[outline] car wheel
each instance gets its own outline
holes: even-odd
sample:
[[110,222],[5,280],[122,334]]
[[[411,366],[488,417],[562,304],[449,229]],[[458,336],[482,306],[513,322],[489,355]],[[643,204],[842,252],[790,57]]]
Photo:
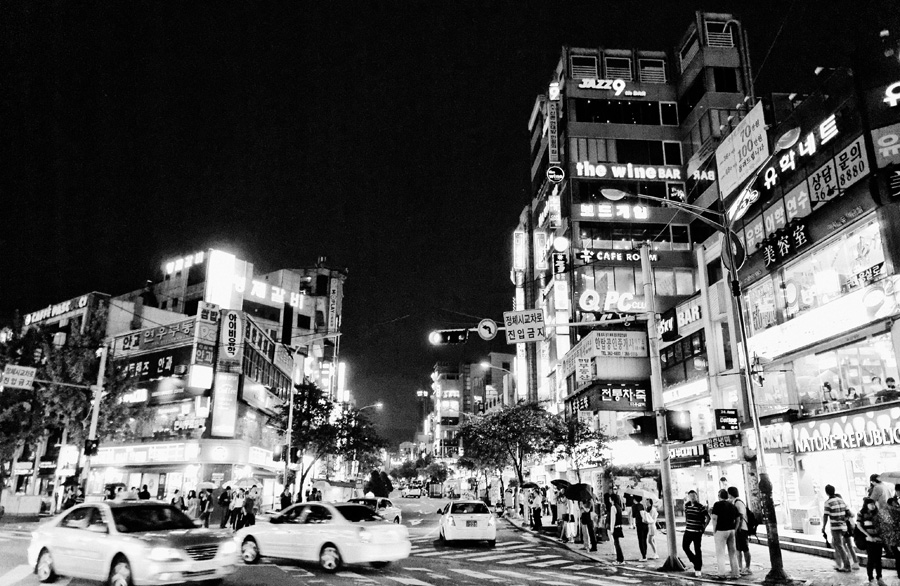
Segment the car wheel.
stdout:
[[113,560],[108,580],[108,586],[133,586],[130,564],[126,558],[120,555]]
[[491,549],[492,548],[496,547],[496,540],[490,540],[488,541],[488,545]]
[[375,562],[370,562],[370,565],[375,568],[384,568],[388,566],[390,562],[384,561],[379,561]]
[[340,567],[342,562],[340,553],[334,545],[329,543],[323,546],[319,555],[319,564],[322,569],[327,572],[330,573],[336,572]]
[[446,542],[446,539],[444,535],[443,529],[441,529],[438,537],[439,542],[444,543]]
[[244,562],[249,565],[256,564],[259,560],[261,556],[257,542],[252,537],[248,537],[242,542],[241,549],[241,557]]
[[52,556],[47,549],[43,549],[39,555],[35,570],[38,578],[41,583],[48,583],[56,581],[57,575],[54,569]]

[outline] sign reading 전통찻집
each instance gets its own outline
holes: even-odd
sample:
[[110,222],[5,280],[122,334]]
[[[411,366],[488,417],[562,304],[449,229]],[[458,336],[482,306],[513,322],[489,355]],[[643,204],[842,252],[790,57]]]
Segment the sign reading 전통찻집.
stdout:
[[543,341],[546,335],[544,319],[544,313],[542,309],[531,309],[519,311],[504,312],[503,317],[507,343],[512,344]]

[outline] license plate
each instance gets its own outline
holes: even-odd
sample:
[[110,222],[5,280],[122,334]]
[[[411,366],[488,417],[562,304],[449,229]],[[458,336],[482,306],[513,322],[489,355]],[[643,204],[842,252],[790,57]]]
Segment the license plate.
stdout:
[[471,520],[467,521],[466,522],[466,527],[477,527],[477,521]]

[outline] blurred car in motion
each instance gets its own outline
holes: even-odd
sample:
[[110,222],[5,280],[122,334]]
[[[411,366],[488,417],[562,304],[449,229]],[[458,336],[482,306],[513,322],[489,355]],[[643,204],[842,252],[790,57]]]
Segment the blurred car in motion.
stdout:
[[401,489],[401,497],[406,498],[420,498],[423,494],[423,489],[422,485],[416,484],[411,484],[406,486]]
[[350,499],[348,502],[363,505],[368,507],[386,520],[397,524],[402,523],[402,513],[401,509],[395,506],[389,499],[381,497],[362,497]]
[[52,582],[59,576],[103,581],[112,586],[140,586],[146,584],[160,585],[202,581],[215,584],[234,571],[239,558],[237,546],[228,531],[198,528],[192,520],[176,507],[163,503],[147,501],[106,501],[81,504],[67,510],[34,531],[28,550],[28,560],[41,582]]
[[314,562],[327,572],[336,572],[342,565],[367,563],[375,567],[385,567],[391,562],[409,557],[411,548],[407,527],[388,522],[367,506],[354,503],[317,503],[296,504],[271,517],[269,521],[243,528],[235,533],[234,538],[240,549],[242,558],[246,564],[255,564],[264,556]]
[[477,500],[459,500],[447,504],[436,512],[441,516],[439,523],[439,541],[464,540],[486,540],[492,547],[496,545],[496,518],[484,502]]

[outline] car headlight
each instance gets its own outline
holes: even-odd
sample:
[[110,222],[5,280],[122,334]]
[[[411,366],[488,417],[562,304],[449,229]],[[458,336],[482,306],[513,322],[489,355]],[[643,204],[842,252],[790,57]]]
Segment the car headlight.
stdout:
[[170,561],[183,559],[179,549],[168,547],[153,547],[150,551],[148,558],[154,561]]
[[229,540],[222,543],[219,550],[221,554],[229,555],[232,554],[237,553],[238,549],[237,543],[233,540]]

